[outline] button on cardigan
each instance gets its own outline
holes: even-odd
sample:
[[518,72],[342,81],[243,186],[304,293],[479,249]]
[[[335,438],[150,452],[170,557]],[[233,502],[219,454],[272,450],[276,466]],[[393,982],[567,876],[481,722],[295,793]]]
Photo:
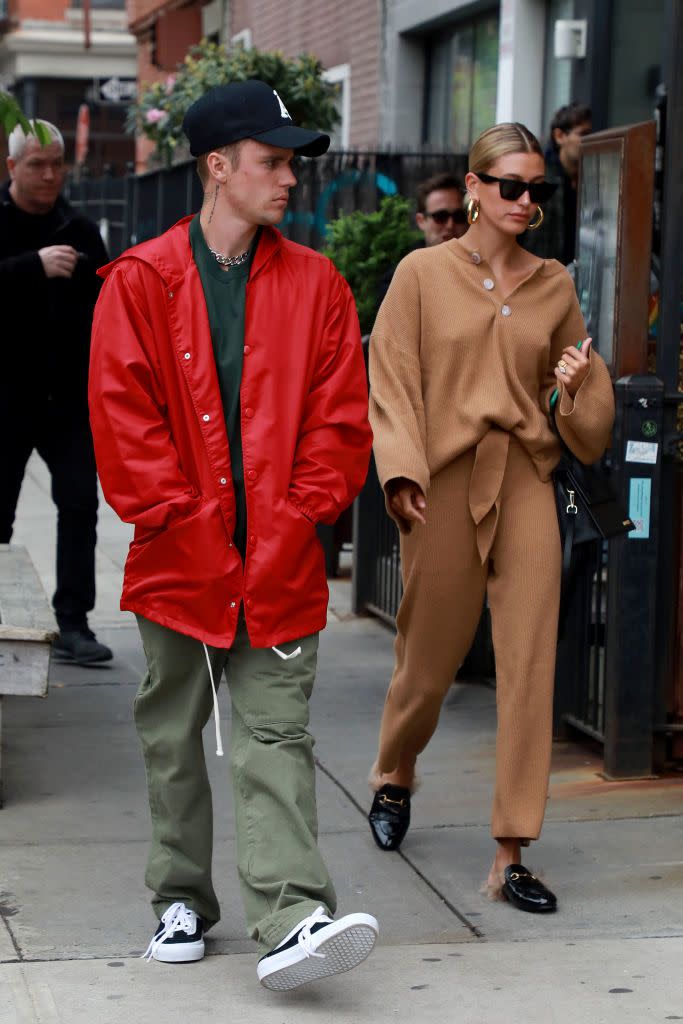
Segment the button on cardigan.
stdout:
[[[399,476],[414,480],[426,494],[431,478],[465,451],[476,447],[492,428],[512,433],[530,455],[541,480],[547,480],[559,459],[560,447],[548,419],[549,399],[557,383],[553,371],[565,348],[576,345],[587,333],[571,278],[558,261],[543,261],[508,295],[501,294],[493,273],[483,256],[478,261],[456,240],[410,253],[399,265],[377,317],[370,343],[370,416],[375,438],[375,456],[381,484]],[[606,365],[598,353],[591,349],[589,374],[572,399],[562,385],[555,418],[561,436],[580,460],[589,464],[603,455],[614,419],[613,388]],[[495,281],[492,290],[485,287],[488,279]]]

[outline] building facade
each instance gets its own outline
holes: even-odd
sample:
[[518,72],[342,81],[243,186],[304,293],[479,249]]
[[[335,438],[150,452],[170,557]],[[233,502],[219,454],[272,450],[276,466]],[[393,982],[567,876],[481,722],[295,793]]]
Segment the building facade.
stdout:
[[[480,131],[498,121],[520,120],[541,137],[546,137],[554,110],[575,99],[593,107],[595,127],[601,128],[653,118],[656,89],[663,77],[662,62],[666,0],[505,0],[498,3],[474,3],[467,0],[385,0],[383,21],[380,141],[383,145],[438,148],[465,152]],[[585,47],[574,57],[556,56],[557,23],[567,30],[570,22],[585,39]]]
[[[545,139],[555,110],[574,99],[592,105],[597,128],[651,118],[661,76],[665,0],[430,0],[350,0],[344,5],[328,0],[289,0],[288,5],[269,0],[128,0],[129,29],[138,43],[137,71],[140,82],[158,80],[173,72],[190,47],[204,37],[229,44],[283,52],[290,57],[308,50],[321,60],[329,80],[338,83],[340,122],[333,144],[338,149],[382,148],[466,152],[478,133],[497,121],[520,120]],[[557,27],[575,26],[586,40],[582,56],[556,56]]]
[[85,17],[81,0],[6,0],[0,7],[0,85],[14,94],[28,117],[40,116],[58,125],[65,136],[67,161],[73,164],[78,111],[83,104],[88,104],[90,127],[86,164],[91,173],[98,174],[108,165],[122,173],[134,155],[134,142],[123,131],[127,102],[134,93],[136,77],[136,41],[128,31],[124,0],[90,0],[90,17]]

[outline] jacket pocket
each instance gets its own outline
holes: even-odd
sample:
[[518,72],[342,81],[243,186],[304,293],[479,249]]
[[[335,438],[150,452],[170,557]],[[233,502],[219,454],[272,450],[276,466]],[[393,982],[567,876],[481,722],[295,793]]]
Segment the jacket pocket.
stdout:
[[226,578],[232,567],[228,546],[229,542],[218,499],[212,498],[205,501],[189,516],[173,523],[150,538],[133,542],[126,564],[124,589],[127,598],[161,604],[168,610],[173,607],[179,619],[187,618],[189,610],[217,601],[225,603]]

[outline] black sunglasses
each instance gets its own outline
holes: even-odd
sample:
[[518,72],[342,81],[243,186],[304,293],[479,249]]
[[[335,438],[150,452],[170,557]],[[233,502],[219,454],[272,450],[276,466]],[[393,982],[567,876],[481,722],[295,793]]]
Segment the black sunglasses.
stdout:
[[466,213],[463,208],[450,210],[448,209],[441,209],[431,212],[425,212],[424,216],[431,218],[437,225],[444,226],[451,218],[455,224],[465,224],[467,221]]
[[501,198],[510,201],[515,201],[528,191],[531,202],[537,204],[548,200],[555,192],[558,187],[557,183],[545,181],[533,183],[510,178],[502,178],[482,173],[475,174],[483,183],[488,184],[498,183]]

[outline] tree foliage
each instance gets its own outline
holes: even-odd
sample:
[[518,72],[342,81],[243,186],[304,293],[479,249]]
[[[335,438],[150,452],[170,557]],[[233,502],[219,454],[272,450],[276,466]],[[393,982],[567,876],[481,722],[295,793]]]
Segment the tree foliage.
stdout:
[[339,119],[335,102],[338,87],[322,80],[323,67],[317,59],[309,54],[303,54],[295,59],[286,58],[281,52],[267,52],[239,47],[229,50],[220,45],[204,41],[190,50],[175,75],[169,75],[165,81],[146,85],[128,112],[127,126],[129,130],[138,131],[154,142],[160,162],[171,163],[176,155],[184,155],[186,150],[182,124],[185,113],[192,103],[212,87],[230,82],[260,79],[277,90],[295,122],[301,126],[325,131],[333,128]]
[[340,217],[328,225],[328,242],[324,251],[350,285],[355,298],[362,334],[368,333],[371,329],[376,315],[382,279],[416,243],[422,236],[412,225],[412,210],[408,200],[398,195],[383,198],[378,211],[367,213],[359,211]]
[[16,100],[9,94],[0,89],[0,123],[7,137],[19,123],[26,134],[34,134],[44,146],[52,141],[49,132],[42,123],[32,124],[23,113]]

